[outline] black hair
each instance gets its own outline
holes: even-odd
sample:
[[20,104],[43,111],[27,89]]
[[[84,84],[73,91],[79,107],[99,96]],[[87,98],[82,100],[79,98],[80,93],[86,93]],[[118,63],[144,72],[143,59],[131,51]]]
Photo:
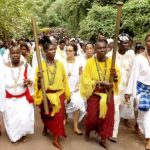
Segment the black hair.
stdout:
[[76,57],[77,55],[77,53],[78,49],[77,44],[73,43],[69,43],[68,46],[72,46],[74,50],[75,54]]
[[59,41],[59,44],[63,44],[62,43],[66,44],[66,41],[63,39]]
[[135,54],[137,54],[140,49],[145,49],[144,45],[140,42],[138,42],[137,44],[136,42],[135,50]]
[[85,45],[85,50],[87,46],[88,45],[92,45],[93,49],[95,46],[92,42],[87,42]]
[[21,43],[20,48],[23,47],[25,47],[27,51],[30,51],[28,45],[26,44],[22,44]]
[[42,46],[46,44],[47,43],[51,43],[50,38],[49,40],[49,36],[48,38],[45,34],[41,39],[39,39],[38,43],[42,45]]
[[50,43],[52,42],[45,42],[43,46],[43,49],[44,51],[48,50],[49,46],[54,44]]
[[102,42],[106,44],[107,46],[108,43],[106,39],[104,38],[105,39],[98,40],[95,45],[97,45],[97,44]]

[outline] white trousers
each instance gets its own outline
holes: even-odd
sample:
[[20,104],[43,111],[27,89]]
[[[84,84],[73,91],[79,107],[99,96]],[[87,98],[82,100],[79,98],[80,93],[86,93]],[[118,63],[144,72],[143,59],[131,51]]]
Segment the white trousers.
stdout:
[[150,110],[148,111],[140,111],[139,109],[138,114],[137,122],[139,127],[139,128],[143,135],[144,133],[145,137],[146,138],[150,138]]
[[125,101],[124,98],[124,94],[120,94],[114,97],[115,101],[115,107],[114,122],[113,137],[117,138],[118,134],[119,126],[120,122],[120,118],[129,119],[134,119],[134,99],[132,98],[131,97],[130,102],[129,104],[125,103],[124,104],[121,102]]
[[117,138],[118,134],[119,127],[120,121],[120,109],[119,111],[120,104],[115,104],[115,109],[114,122],[113,135],[113,137]]

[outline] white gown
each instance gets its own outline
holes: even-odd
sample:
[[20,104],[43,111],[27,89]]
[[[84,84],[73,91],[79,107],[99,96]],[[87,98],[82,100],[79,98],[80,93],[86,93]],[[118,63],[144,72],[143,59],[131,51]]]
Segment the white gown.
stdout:
[[[136,89],[137,81],[142,82],[142,83],[150,86],[150,64],[149,64],[147,59],[141,54],[140,54],[138,55],[137,55],[134,61],[134,62],[131,73],[128,86],[127,85],[126,93],[129,94],[133,95],[133,97],[139,99],[140,95],[136,95]],[[137,121],[139,128],[141,131],[145,136],[145,138],[150,138],[150,110],[148,111],[142,111],[138,110],[138,116]]]
[[[121,82],[119,86],[119,90],[118,95],[114,95],[115,103],[115,119],[113,133],[113,137],[117,137],[118,136],[118,132],[120,121],[120,117],[124,118],[125,119],[133,119],[134,117],[134,101],[133,97],[131,98],[130,103],[126,103],[124,96],[125,92],[128,82],[129,78],[133,63],[135,55],[133,50],[129,50],[123,55],[119,54],[119,52],[117,52],[116,59],[116,63],[119,68],[121,76]],[[107,54],[108,57],[112,57],[112,51]]]
[[[33,104],[29,104],[29,102],[27,101],[25,96],[24,96],[20,98],[6,98],[5,101],[5,107],[3,115],[4,123],[7,133],[11,141],[11,142],[15,142],[21,138],[21,137],[26,135],[29,134],[33,134],[34,132],[34,111]],[[10,94],[15,95],[19,95],[25,92],[25,89],[23,85],[24,81],[24,76],[25,66],[24,64],[20,67],[13,68],[5,66],[4,70],[5,78],[5,88]],[[32,70],[30,66],[28,66],[28,79],[33,80],[34,75],[32,74]],[[16,87],[14,90],[14,83],[13,74],[15,79],[19,77],[19,79]],[[31,95],[33,94],[33,89],[34,88],[30,87]]]
[[69,78],[68,81],[71,93],[71,101],[70,103],[66,105],[66,111],[68,115],[68,118],[73,119],[73,112],[79,110],[80,110],[80,116],[79,121],[81,121],[85,115],[86,113],[86,104],[82,97],[80,95],[80,91],[75,91],[77,87],[79,84],[79,68],[81,67],[81,63],[79,58],[78,57],[76,58],[74,63],[67,63],[66,61],[65,66],[66,71],[67,75],[70,71],[71,74],[72,75],[67,77]]
[[[133,63],[135,56],[134,52],[133,50],[129,50],[123,55],[119,54],[119,52],[117,52],[116,59],[116,63],[120,71],[121,77],[121,82],[119,86],[119,91],[118,95],[115,95],[115,104],[119,106],[121,106],[120,109],[120,116],[125,119],[134,119],[134,99],[132,96],[130,101],[131,102],[127,103],[124,97],[125,91],[127,86],[131,71]],[[110,53],[113,53],[111,52],[108,54],[110,57]]]

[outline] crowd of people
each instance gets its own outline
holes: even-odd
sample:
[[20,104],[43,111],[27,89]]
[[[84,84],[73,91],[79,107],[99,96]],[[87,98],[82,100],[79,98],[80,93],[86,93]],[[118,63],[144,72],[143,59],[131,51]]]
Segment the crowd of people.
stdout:
[[[0,99],[0,103],[1,121],[3,117],[4,126],[9,138],[12,143],[27,141],[27,134],[34,134],[34,126],[35,122],[34,109],[34,105],[39,106],[40,113],[43,124],[43,135],[52,134],[53,145],[62,150],[63,148],[59,141],[60,137],[67,137],[65,130],[65,126],[68,119],[72,120],[73,126],[73,132],[78,135],[85,135],[85,139],[89,141],[91,132],[94,131],[100,138],[99,144],[108,150],[108,139],[112,142],[117,142],[120,122],[121,118],[122,118],[124,124],[128,129],[133,125],[129,119],[134,119],[135,123],[134,127],[137,134],[141,133],[144,134],[146,142],[145,147],[146,150],[150,150],[150,33],[145,38],[145,42],[144,46],[141,42],[137,42],[134,48],[132,38],[127,34],[124,33],[119,35],[118,40],[118,48],[116,56],[116,63],[115,68],[111,68],[114,41],[105,37],[100,37],[95,43],[91,42],[85,42],[80,39],[74,38],[62,37],[56,38],[54,34],[40,34],[39,39],[39,46],[41,61],[43,71],[39,70],[34,41],[26,40],[25,39],[6,41],[0,41]],[[42,91],[41,79],[43,79],[47,101],[47,105],[49,112],[47,115],[45,112]],[[79,124],[84,123],[84,131],[81,130]],[[110,81],[110,77],[112,77],[112,84]],[[1,134],[1,123],[0,125],[0,136]]]

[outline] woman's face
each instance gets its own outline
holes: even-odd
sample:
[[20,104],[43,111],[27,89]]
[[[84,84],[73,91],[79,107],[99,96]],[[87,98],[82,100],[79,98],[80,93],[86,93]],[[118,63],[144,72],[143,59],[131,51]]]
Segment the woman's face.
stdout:
[[75,52],[73,47],[71,46],[67,46],[66,50],[67,58],[73,58],[75,56]]
[[101,59],[104,58],[107,52],[107,44],[104,42],[98,42],[96,45],[95,49],[97,54],[97,57]]
[[147,49],[150,49],[150,36],[148,36],[145,42]]
[[23,56],[27,56],[25,55],[29,52],[28,51],[25,46],[21,47],[20,48],[21,53]]
[[45,51],[46,57],[49,59],[54,59],[56,52],[56,47],[57,49],[56,45],[49,45],[48,49],[46,50]]
[[87,58],[91,58],[94,54],[94,48],[92,44],[87,44],[85,48],[85,53],[87,57]]
[[138,54],[140,54],[146,50],[144,49],[142,49],[142,48],[138,50]]

